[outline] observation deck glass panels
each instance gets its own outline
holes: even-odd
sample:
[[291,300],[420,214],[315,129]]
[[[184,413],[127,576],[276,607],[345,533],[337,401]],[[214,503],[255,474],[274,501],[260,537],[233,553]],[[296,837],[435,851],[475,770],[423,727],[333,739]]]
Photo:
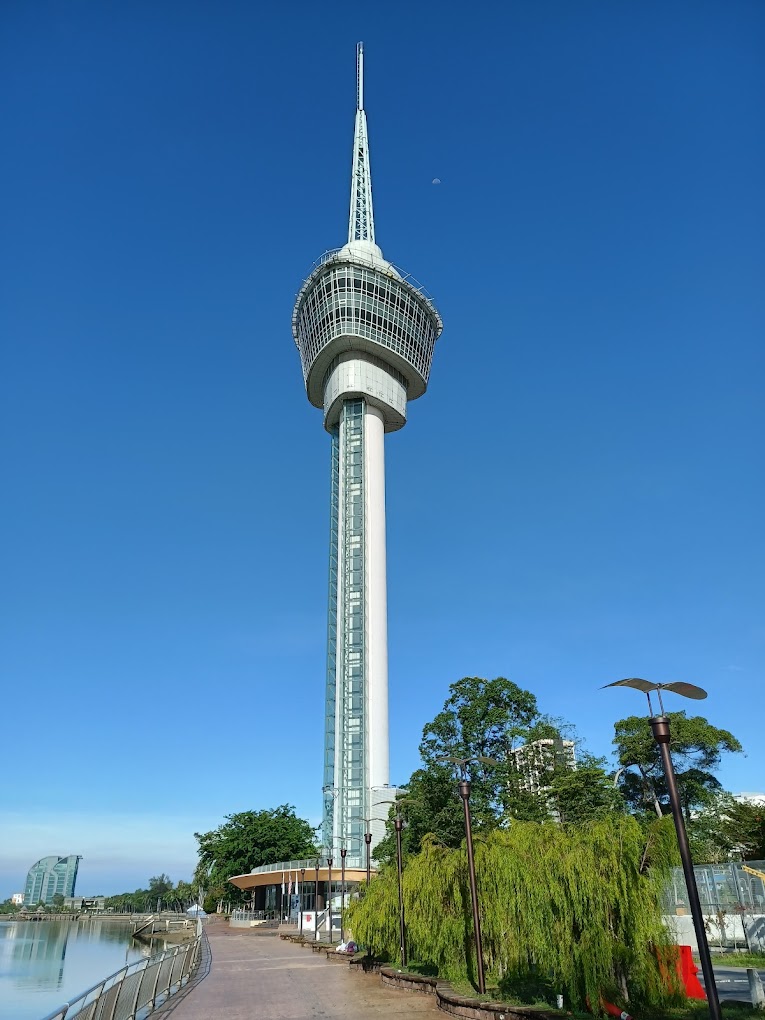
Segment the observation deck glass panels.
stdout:
[[420,381],[411,396],[423,393],[428,380],[435,342],[441,330],[440,317],[427,298],[410,285],[388,274],[352,263],[329,261],[317,269],[307,281],[298,298],[293,324],[293,330],[300,355],[306,383],[314,363],[322,351],[336,338],[354,336],[392,352],[404,363],[400,365],[412,382]]

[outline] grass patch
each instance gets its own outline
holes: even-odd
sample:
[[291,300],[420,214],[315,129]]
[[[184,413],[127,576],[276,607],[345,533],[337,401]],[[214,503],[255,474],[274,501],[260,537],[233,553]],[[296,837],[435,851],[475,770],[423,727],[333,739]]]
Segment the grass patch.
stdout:
[[[765,953],[730,953],[732,954],[713,955],[712,959],[713,965],[731,967],[765,969]],[[696,960],[697,965],[700,967],[700,962]]]
[[[709,1012],[706,1002],[694,1000],[685,1007],[673,1008],[665,1010],[636,1011],[636,1020],[680,1020],[708,1020]],[[721,1002],[721,1015],[728,1020],[763,1020],[763,1012],[755,1010],[753,1006],[727,1002]]]

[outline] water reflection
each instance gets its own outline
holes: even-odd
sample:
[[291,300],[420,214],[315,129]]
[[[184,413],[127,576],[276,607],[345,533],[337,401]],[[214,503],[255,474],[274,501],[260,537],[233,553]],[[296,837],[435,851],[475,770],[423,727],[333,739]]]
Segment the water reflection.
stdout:
[[0,922],[0,1020],[38,1020],[58,1006],[124,966],[157,950],[151,946],[135,942],[131,937],[132,927],[130,923],[112,919],[87,918],[77,921],[22,921]]
[[31,979],[35,984],[47,988],[59,988],[63,982],[64,962],[69,934],[70,924],[59,922],[19,922],[5,926],[0,926],[0,974],[11,974],[16,981],[23,983]]

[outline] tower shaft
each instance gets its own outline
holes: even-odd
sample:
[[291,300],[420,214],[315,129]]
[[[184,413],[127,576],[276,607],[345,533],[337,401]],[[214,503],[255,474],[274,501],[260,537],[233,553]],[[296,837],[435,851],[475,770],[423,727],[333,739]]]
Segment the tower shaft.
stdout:
[[380,410],[359,398],[344,400],[337,425],[332,430],[332,461],[325,751],[323,841],[326,847],[347,846],[349,861],[360,867],[366,819],[371,817],[389,782],[387,620],[384,453],[384,419]]

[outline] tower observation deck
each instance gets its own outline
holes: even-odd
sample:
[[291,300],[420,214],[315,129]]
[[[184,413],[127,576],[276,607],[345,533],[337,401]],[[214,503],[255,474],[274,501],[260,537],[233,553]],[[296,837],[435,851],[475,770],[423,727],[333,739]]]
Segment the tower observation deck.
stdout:
[[363,45],[357,45],[357,88],[348,243],[322,257],[298,293],[292,320],[293,335],[299,352],[309,401],[323,410],[324,424],[331,437],[331,509],[322,839],[327,852],[337,859],[341,848],[348,849],[347,866],[364,867],[364,832],[373,832],[372,847],[384,836],[384,823],[375,821],[367,831],[367,819],[387,817],[387,807],[380,803],[391,798],[389,779],[388,682],[384,435],[405,426],[408,402],[426,391],[435,342],[443,329],[440,316],[426,293],[385,259],[375,239],[369,150],[363,90]]

